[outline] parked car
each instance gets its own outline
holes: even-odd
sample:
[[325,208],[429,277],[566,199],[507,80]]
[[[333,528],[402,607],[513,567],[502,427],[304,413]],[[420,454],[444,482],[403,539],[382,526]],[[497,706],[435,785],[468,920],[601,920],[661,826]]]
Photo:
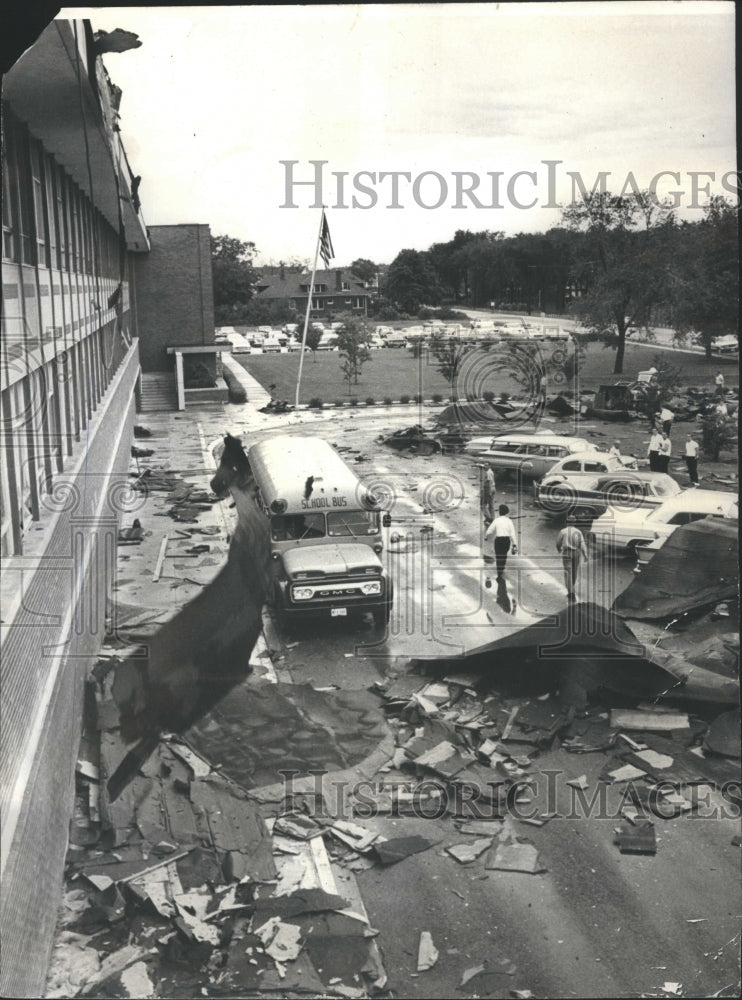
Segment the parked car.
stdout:
[[553,468],[550,473],[534,486],[535,502],[548,517],[562,517],[568,514],[575,514],[586,520],[591,520],[605,513],[609,507],[620,512],[641,509],[653,509],[681,492],[680,484],[664,473],[618,469],[610,472],[595,472],[555,473]]
[[390,333],[386,337],[386,346],[389,348],[405,348],[407,344],[407,337],[403,331],[398,331]]
[[524,475],[538,479],[548,473],[557,462],[573,454],[598,450],[596,446],[584,439],[548,434],[514,434],[506,436],[482,438],[475,438],[465,446],[464,452],[481,462],[485,462],[494,469],[519,471]]
[[329,331],[325,331],[322,336],[316,351],[337,351],[337,335]]
[[583,452],[577,452],[566,456],[553,466],[549,474],[550,476],[565,475],[571,479],[581,475],[590,475],[636,469],[638,464],[636,459],[632,456],[623,456],[617,458],[609,453],[600,451],[594,447]]
[[263,353],[281,353],[281,342],[275,337],[268,336],[263,342],[262,347]]
[[635,554],[637,547],[645,543],[668,537],[678,526],[707,517],[714,517],[737,520],[738,516],[738,501],[736,495],[726,492],[697,489],[688,489],[667,500],[660,506],[648,512],[644,508],[621,512],[611,507],[600,517],[594,520],[589,538],[595,545]]

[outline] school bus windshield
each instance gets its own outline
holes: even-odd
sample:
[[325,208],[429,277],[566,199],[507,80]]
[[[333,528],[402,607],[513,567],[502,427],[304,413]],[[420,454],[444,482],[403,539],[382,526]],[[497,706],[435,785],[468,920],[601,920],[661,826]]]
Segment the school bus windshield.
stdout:
[[326,515],[321,513],[286,515],[274,515],[271,519],[271,536],[273,541],[288,541],[319,538],[328,535],[332,537],[358,537],[380,534],[379,515],[376,511],[357,510],[331,512]]
[[273,541],[299,540],[309,538],[325,537],[325,516],[321,513],[285,515],[272,516],[271,521],[271,536]]
[[327,534],[332,537],[347,536],[363,536],[379,534],[379,514],[375,511],[368,511],[359,510],[353,511],[331,512],[327,514]]

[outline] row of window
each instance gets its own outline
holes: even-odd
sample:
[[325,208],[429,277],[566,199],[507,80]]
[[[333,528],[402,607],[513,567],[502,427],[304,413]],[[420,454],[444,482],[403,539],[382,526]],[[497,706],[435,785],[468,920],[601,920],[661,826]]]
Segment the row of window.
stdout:
[[7,106],[3,105],[2,222],[2,255],[4,260],[76,273],[118,278],[120,273],[119,236],[64,170],[31,134],[26,126],[15,118]]

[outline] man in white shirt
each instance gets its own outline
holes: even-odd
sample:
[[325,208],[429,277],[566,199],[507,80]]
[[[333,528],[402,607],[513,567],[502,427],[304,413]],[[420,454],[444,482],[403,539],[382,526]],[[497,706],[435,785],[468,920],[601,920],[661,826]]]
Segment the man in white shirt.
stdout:
[[496,482],[494,473],[490,465],[486,465],[483,477],[482,488],[482,498],[483,514],[485,522],[488,526],[494,520],[495,514]]
[[672,451],[672,445],[668,434],[663,431],[659,443],[658,471],[668,473],[669,463]]
[[617,459],[621,459],[620,445],[620,441],[616,440],[613,445],[609,450],[609,454]]
[[663,406],[660,412],[660,419],[662,423],[662,431],[669,436],[671,433],[672,425],[674,417],[674,413],[668,407]]
[[557,551],[562,555],[565,584],[568,600],[576,600],[576,587],[581,561],[589,557],[582,532],[576,526],[576,518],[575,514],[569,514],[567,521],[567,526],[558,533],[556,544]]
[[717,371],[715,378],[716,394],[722,396],[724,395],[725,387],[725,380],[724,376],[721,371]]
[[649,460],[651,471],[661,471],[659,460],[661,435],[655,428],[652,432],[650,439],[647,453]]
[[692,434],[688,434],[685,446],[685,460],[691,485],[694,486],[699,486],[698,467],[698,463],[699,445]]
[[502,503],[498,509],[498,514],[486,530],[484,540],[494,536],[494,553],[498,580],[502,580],[509,552],[517,554],[517,538],[513,522],[509,516],[509,507]]

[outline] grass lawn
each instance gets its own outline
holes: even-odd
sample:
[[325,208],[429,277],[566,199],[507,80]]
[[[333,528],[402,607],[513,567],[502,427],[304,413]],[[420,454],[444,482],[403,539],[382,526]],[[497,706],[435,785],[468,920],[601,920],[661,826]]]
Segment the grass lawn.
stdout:
[[[340,370],[340,355],[334,351],[305,356],[302,379],[301,402],[306,403],[313,397],[319,397],[326,403],[350,399],[351,395],[361,401],[370,398],[380,402],[387,397],[397,401],[404,393],[412,397],[419,393],[427,400],[437,393],[448,399],[451,387],[437,370],[435,360],[427,357],[415,360],[409,351],[401,349],[373,350],[370,360],[363,367],[358,386],[353,386],[351,394]],[[713,376],[720,366],[717,362],[706,363],[701,356],[660,350],[652,345],[628,344],[626,350],[623,376],[613,376],[615,353],[599,344],[590,344],[581,369],[579,384],[583,388],[594,389],[603,382],[612,383],[620,378],[635,380],[638,371],[651,367],[655,355],[660,354],[665,362],[681,370],[680,381],[712,388]],[[265,387],[276,383],[275,396],[293,402],[300,357],[295,354],[235,355],[235,359]],[[521,394],[526,390],[502,369],[506,359],[496,354],[489,356],[479,352],[459,382],[458,392],[462,398],[468,393],[478,396],[487,391]],[[721,365],[729,386],[738,384],[736,363]],[[557,384],[552,380],[549,386],[549,393],[557,391]]]

